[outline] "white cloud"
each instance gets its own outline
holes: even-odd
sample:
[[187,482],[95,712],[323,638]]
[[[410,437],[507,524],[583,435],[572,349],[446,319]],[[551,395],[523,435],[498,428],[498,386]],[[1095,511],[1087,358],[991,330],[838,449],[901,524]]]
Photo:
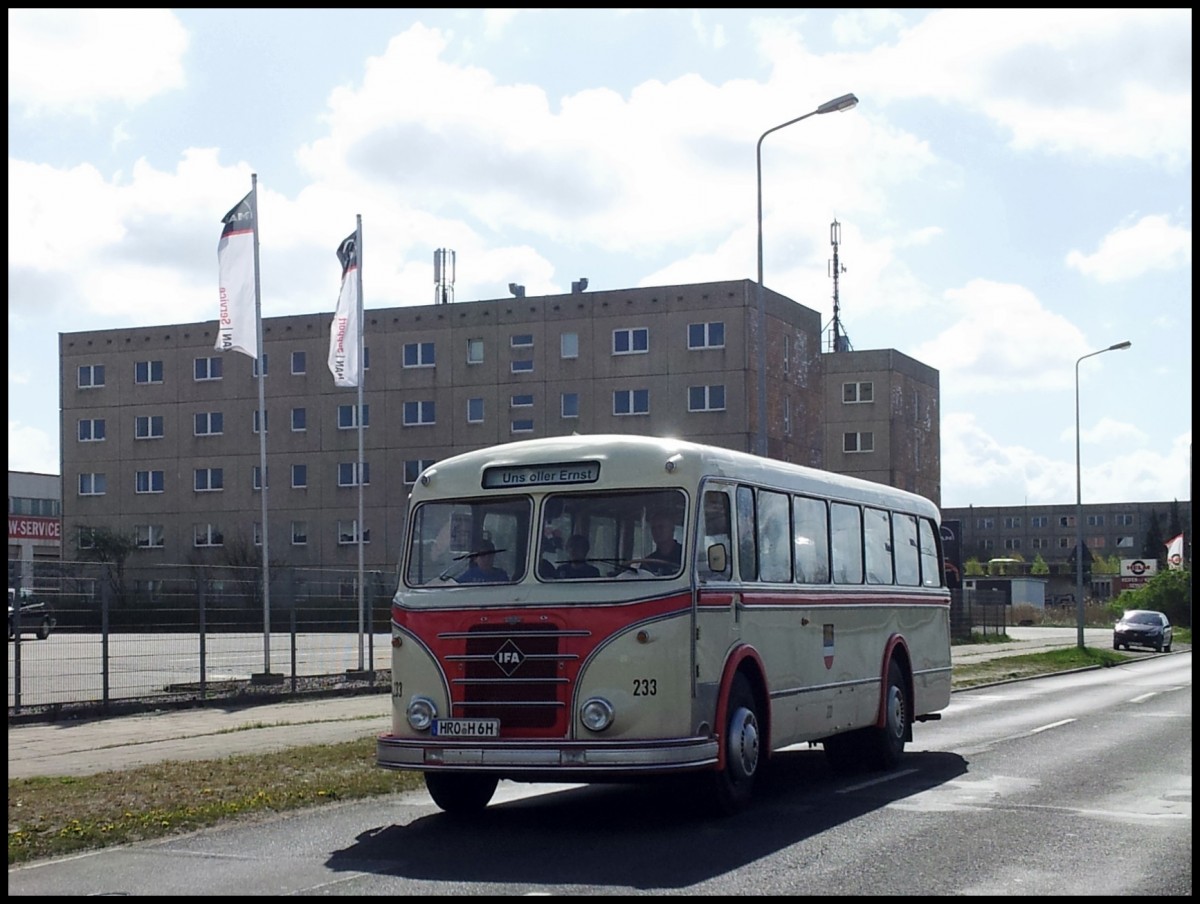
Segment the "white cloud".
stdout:
[[189,40],[184,27],[168,9],[106,9],[10,9],[8,13],[9,37],[9,102],[23,108],[28,115],[59,113],[92,115],[101,104],[116,103],[132,106],[185,85],[183,59]]
[[11,420],[8,422],[9,434],[9,444],[8,467],[10,471],[24,471],[47,474],[57,474],[61,471],[58,456],[58,436],[52,437],[42,430]]
[[1066,265],[1102,283],[1135,279],[1152,270],[1169,270],[1190,267],[1192,258],[1191,233],[1190,228],[1173,225],[1165,215],[1147,215],[1131,226],[1115,229],[1103,238],[1098,249],[1090,255],[1074,249],[1066,255]]

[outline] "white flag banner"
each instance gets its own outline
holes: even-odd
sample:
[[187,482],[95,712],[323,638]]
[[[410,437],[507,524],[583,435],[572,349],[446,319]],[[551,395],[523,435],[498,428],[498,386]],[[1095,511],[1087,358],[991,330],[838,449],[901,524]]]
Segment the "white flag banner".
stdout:
[[342,265],[342,280],[337,305],[331,326],[328,365],[337,387],[357,387],[359,379],[359,350],[361,326],[358,293],[358,274],[357,231],[346,238],[337,248],[337,256]]
[[1167,557],[1169,569],[1182,569],[1183,565],[1183,534],[1181,533],[1166,543],[1167,549]]
[[237,351],[255,359],[259,358],[255,277],[255,221],[252,189],[223,219],[224,226],[218,246],[220,304],[217,337],[214,348],[219,351]]

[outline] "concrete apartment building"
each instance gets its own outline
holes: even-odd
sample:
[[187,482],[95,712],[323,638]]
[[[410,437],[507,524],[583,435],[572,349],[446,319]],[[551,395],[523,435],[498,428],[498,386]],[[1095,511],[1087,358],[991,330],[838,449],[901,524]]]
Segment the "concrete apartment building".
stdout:
[[[364,318],[364,558],[368,568],[394,570],[398,559],[409,489],[424,467],[452,454],[496,443],[575,432],[674,435],[748,452],[756,449],[759,340],[756,282],[740,280],[689,285],[622,289],[365,310]],[[230,546],[259,542],[261,517],[256,362],[241,354],[215,352],[216,321],[60,334],[62,470],[64,558],[75,557],[80,527],[105,527],[137,536],[137,564],[217,561]],[[766,290],[767,448],[772,457],[887,483],[940,501],[939,373],[895,350],[823,352],[820,313]],[[327,366],[330,313],[265,318],[263,323],[270,558],[290,564],[353,568],[357,563],[357,389],[336,389]]]

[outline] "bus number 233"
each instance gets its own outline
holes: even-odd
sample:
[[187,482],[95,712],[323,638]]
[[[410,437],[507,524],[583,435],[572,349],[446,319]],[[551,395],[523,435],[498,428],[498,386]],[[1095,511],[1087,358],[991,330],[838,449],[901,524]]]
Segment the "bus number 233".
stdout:
[[657,694],[657,683],[656,679],[650,678],[635,678],[633,682],[633,696],[652,696]]

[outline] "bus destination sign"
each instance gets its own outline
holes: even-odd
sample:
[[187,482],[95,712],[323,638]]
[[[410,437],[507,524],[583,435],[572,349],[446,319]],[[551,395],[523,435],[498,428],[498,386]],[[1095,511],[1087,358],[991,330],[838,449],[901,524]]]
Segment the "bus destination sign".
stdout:
[[511,488],[544,485],[556,485],[592,483],[599,479],[600,463],[593,461],[531,465],[492,467],[484,470],[482,486],[487,489]]

